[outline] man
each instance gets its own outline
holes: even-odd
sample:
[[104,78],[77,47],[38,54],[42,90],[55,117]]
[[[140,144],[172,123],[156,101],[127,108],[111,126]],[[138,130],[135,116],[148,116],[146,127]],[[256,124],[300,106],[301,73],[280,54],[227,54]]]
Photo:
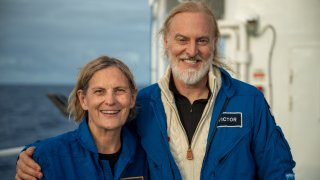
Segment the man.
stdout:
[[[171,64],[166,73],[157,83],[140,91],[137,100],[139,114],[136,120],[136,127],[141,139],[141,143],[147,154],[151,179],[184,179],[188,180],[199,179],[294,179],[293,169],[295,165],[288,145],[281,130],[276,124],[262,93],[252,86],[234,79],[223,69],[223,65],[218,61],[216,52],[219,33],[216,20],[211,11],[206,5],[200,2],[186,2],[178,5],[171,11],[161,31],[163,36],[165,52]],[[16,179],[25,179],[25,177],[35,176],[40,170],[35,170],[37,166],[30,158],[33,149],[28,149],[25,153],[21,153],[17,166],[17,172]]]

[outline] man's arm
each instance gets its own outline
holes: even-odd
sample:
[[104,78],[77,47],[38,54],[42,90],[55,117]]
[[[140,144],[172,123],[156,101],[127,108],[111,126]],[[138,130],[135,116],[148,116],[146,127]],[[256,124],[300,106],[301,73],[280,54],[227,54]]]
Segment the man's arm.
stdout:
[[255,158],[258,168],[257,168],[260,179],[277,179],[290,180],[294,179],[294,175],[293,168],[295,167],[295,163],[292,157],[291,151],[288,143],[285,138],[281,128],[277,126],[274,118],[269,109],[269,106],[262,95],[258,97],[255,106],[256,110],[255,121],[255,130],[254,137],[253,150]]
[[41,168],[32,158],[35,148],[34,147],[30,147],[24,151],[20,153],[19,158],[16,165],[16,174],[15,179],[18,180],[35,180],[38,178],[42,178],[43,176],[42,171],[41,173]]

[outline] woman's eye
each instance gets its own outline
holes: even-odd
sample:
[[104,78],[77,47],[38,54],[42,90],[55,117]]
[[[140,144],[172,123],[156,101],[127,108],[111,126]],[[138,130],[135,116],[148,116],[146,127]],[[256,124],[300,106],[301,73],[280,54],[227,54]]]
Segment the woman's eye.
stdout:
[[113,91],[117,94],[122,94],[126,92],[126,89],[122,88],[117,88]]
[[96,90],[95,89],[94,94],[100,95],[101,94],[103,94],[103,90]]

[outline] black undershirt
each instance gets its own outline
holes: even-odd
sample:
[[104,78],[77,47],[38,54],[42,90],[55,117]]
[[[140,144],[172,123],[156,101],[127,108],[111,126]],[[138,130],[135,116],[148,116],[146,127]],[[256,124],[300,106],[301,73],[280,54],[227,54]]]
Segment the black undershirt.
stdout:
[[194,101],[192,105],[187,98],[179,93],[175,86],[174,81],[171,74],[171,76],[169,84],[169,89],[173,92],[175,100],[175,102],[179,115],[182,124],[186,132],[188,139],[189,143],[191,143],[192,138],[200,120],[206,105],[211,95],[211,91],[208,87],[209,91],[207,99],[199,99],[195,101]]
[[118,152],[111,154],[103,154],[99,153],[99,159],[102,160],[108,160],[113,176],[114,174],[114,167],[116,163],[120,156],[121,152],[121,147]]

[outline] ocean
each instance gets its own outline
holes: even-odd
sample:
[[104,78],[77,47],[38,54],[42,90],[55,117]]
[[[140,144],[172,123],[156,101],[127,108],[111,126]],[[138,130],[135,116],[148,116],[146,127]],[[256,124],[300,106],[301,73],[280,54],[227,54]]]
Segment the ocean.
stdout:
[[[61,94],[68,96],[72,89],[72,85],[0,85],[0,150],[3,149],[26,145],[40,139],[42,139],[58,135],[67,131],[74,130],[77,126],[72,120],[68,120],[48,98],[46,94],[53,93]],[[4,157],[0,157],[0,176],[2,180],[10,180],[14,179],[15,173],[15,165],[17,156]]]

